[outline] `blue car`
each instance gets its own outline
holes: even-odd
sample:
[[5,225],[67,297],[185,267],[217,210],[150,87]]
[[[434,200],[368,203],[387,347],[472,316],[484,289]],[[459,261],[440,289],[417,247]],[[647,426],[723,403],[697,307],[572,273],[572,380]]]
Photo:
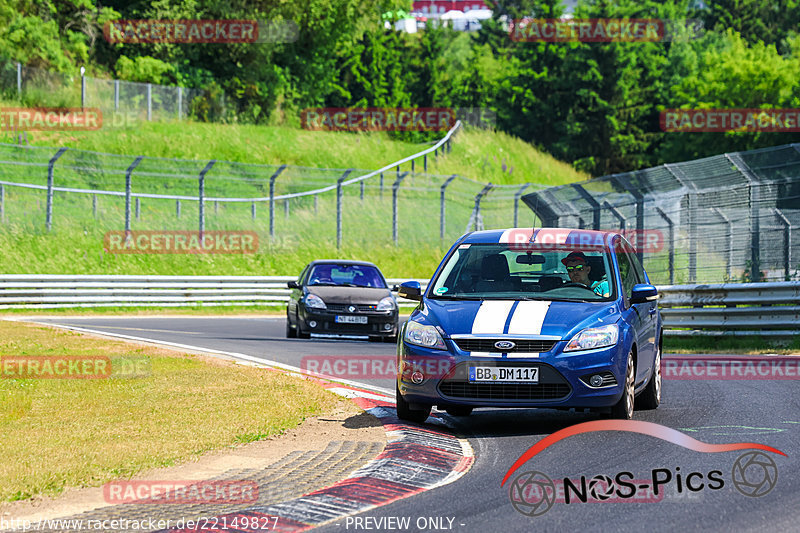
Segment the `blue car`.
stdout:
[[661,393],[660,357],[662,342],[662,323],[657,304],[658,291],[650,282],[634,249],[620,233],[552,228],[519,228],[473,232],[462,236],[449,250],[423,293],[417,281],[402,283],[398,295],[420,302],[398,335],[397,413],[401,419],[422,423],[434,405],[454,416],[468,416],[475,407],[587,409],[624,419],[632,419],[634,408],[654,409],[659,405]]

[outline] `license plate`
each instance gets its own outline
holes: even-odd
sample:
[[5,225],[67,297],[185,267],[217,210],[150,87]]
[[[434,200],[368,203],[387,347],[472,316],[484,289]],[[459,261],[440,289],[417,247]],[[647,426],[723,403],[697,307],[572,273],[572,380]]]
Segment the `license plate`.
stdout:
[[341,323],[368,324],[368,317],[364,316],[341,316],[337,315],[334,322]]
[[491,382],[502,383],[515,382],[538,383],[539,379],[539,367],[507,367],[499,366],[495,367],[481,366],[473,366],[469,368],[469,382]]

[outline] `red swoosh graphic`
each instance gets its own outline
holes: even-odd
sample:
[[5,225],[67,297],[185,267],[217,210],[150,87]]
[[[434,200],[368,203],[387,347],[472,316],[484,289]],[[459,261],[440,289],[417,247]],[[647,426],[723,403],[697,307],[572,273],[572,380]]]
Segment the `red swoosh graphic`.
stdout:
[[558,431],[544,438],[528,449],[511,467],[501,482],[502,487],[510,476],[526,462],[540,452],[552,445],[569,437],[585,433],[601,431],[623,431],[647,435],[667,441],[698,452],[711,453],[733,451],[743,449],[757,449],[771,452],[786,456],[782,451],[763,444],[751,443],[709,444],[695,439],[674,429],[662,425],[644,421],[624,420],[601,420],[577,424]]

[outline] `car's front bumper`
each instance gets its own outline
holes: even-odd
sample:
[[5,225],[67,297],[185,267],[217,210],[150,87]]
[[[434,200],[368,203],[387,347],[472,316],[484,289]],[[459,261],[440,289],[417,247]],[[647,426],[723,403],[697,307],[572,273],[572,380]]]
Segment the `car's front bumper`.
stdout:
[[[476,357],[460,350],[451,339],[447,339],[448,350],[435,350],[401,342],[398,348],[398,389],[406,401],[412,404],[445,406],[460,405],[495,407],[605,408],[615,405],[622,396],[627,352],[620,344],[611,347],[588,351],[562,353],[566,341],[558,341],[550,351],[527,357],[521,353],[514,357]],[[539,367],[539,380],[537,384],[519,383],[476,383],[468,381],[468,368],[474,365],[482,366]],[[613,374],[612,384],[593,388],[588,383],[591,374]],[[423,376],[423,382],[415,383],[411,379]]]
[[[298,316],[302,330],[306,333],[372,336],[391,337],[397,335],[398,321],[398,314],[396,310],[390,311],[378,311],[367,313],[356,313],[336,312],[325,310],[304,308],[299,311]],[[365,324],[347,323],[336,322],[336,316],[353,316],[366,317],[367,321]]]

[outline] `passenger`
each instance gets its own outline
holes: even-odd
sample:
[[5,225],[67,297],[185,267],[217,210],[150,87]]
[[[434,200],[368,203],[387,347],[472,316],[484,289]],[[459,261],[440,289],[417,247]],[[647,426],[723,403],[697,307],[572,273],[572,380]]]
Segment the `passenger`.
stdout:
[[597,294],[604,297],[610,296],[610,287],[608,281],[597,281],[593,282],[588,278],[592,267],[588,264],[588,260],[584,253],[579,251],[573,251],[561,261],[566,267],[569,278],[572,283],[580,283],[590,288]]

